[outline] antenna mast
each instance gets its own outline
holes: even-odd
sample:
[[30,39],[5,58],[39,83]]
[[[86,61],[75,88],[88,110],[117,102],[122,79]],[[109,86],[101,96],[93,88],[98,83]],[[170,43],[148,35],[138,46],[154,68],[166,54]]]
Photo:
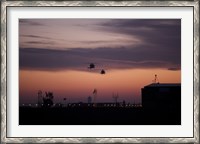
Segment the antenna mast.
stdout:
[[155,76],[154,83],[159,83],[159,81],[156,73]]
[[113,96],[114,101],[116,104],[119,97],[117,92],[116,96],[114,93]]

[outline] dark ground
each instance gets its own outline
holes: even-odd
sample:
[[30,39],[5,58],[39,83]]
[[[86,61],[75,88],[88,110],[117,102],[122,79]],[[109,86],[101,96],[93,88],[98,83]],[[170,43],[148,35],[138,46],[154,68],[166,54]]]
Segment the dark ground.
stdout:
[[20,107],[19,110],[19,125],[180,125],[181,123],[181,113],[178,111],[172,110],[170,113],[169,110],[146,110],[142,108],[126,108],[120,107],[116,108],[92,108],[84,107],[78,108],[80,107],[72,108],[38,108],[24,107]]

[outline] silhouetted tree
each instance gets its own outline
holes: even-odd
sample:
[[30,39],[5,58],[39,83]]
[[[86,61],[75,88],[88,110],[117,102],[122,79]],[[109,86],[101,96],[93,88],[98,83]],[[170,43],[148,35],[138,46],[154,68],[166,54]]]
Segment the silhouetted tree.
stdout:
[[53,99],[54,97],[52,92],[45,92],[46,96],[44,97],[43,98],[43,106],[46,107],[51,107],[53,104]]

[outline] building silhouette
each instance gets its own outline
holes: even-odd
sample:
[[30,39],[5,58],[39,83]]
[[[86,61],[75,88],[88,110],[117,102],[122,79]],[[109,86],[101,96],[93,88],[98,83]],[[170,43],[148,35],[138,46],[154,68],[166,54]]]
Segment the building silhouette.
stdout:
[[92,97],[90,96],[86,99],[88,100],[88,104],[91,104],[92,102]]
[[172,83],[152,83],[152,84],[145,86],[141,89],[142,95],[142,107],[145,109],[149,109],[166,110],[175,111],[180,112],[181,108],[181,85],[180,83],[176,84]]

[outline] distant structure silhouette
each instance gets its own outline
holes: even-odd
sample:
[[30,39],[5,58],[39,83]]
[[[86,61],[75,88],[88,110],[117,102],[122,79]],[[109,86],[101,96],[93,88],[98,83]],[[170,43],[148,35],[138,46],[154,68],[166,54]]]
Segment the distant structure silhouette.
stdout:
[[67,105],[66,101],[67,99],[67,98],[63,98],[63,100],[66,107]]
[[88,98],[88,104],[91,104],[92,102],[92,97],[90,95]]
[[125,107],[126,105],[126,103],[124,99],[123,102],[122,106]]
[[118,94],[117,92],[117,94],[113,94],[113,98],[115,103],[119,102],[117,101],[119,97]]

